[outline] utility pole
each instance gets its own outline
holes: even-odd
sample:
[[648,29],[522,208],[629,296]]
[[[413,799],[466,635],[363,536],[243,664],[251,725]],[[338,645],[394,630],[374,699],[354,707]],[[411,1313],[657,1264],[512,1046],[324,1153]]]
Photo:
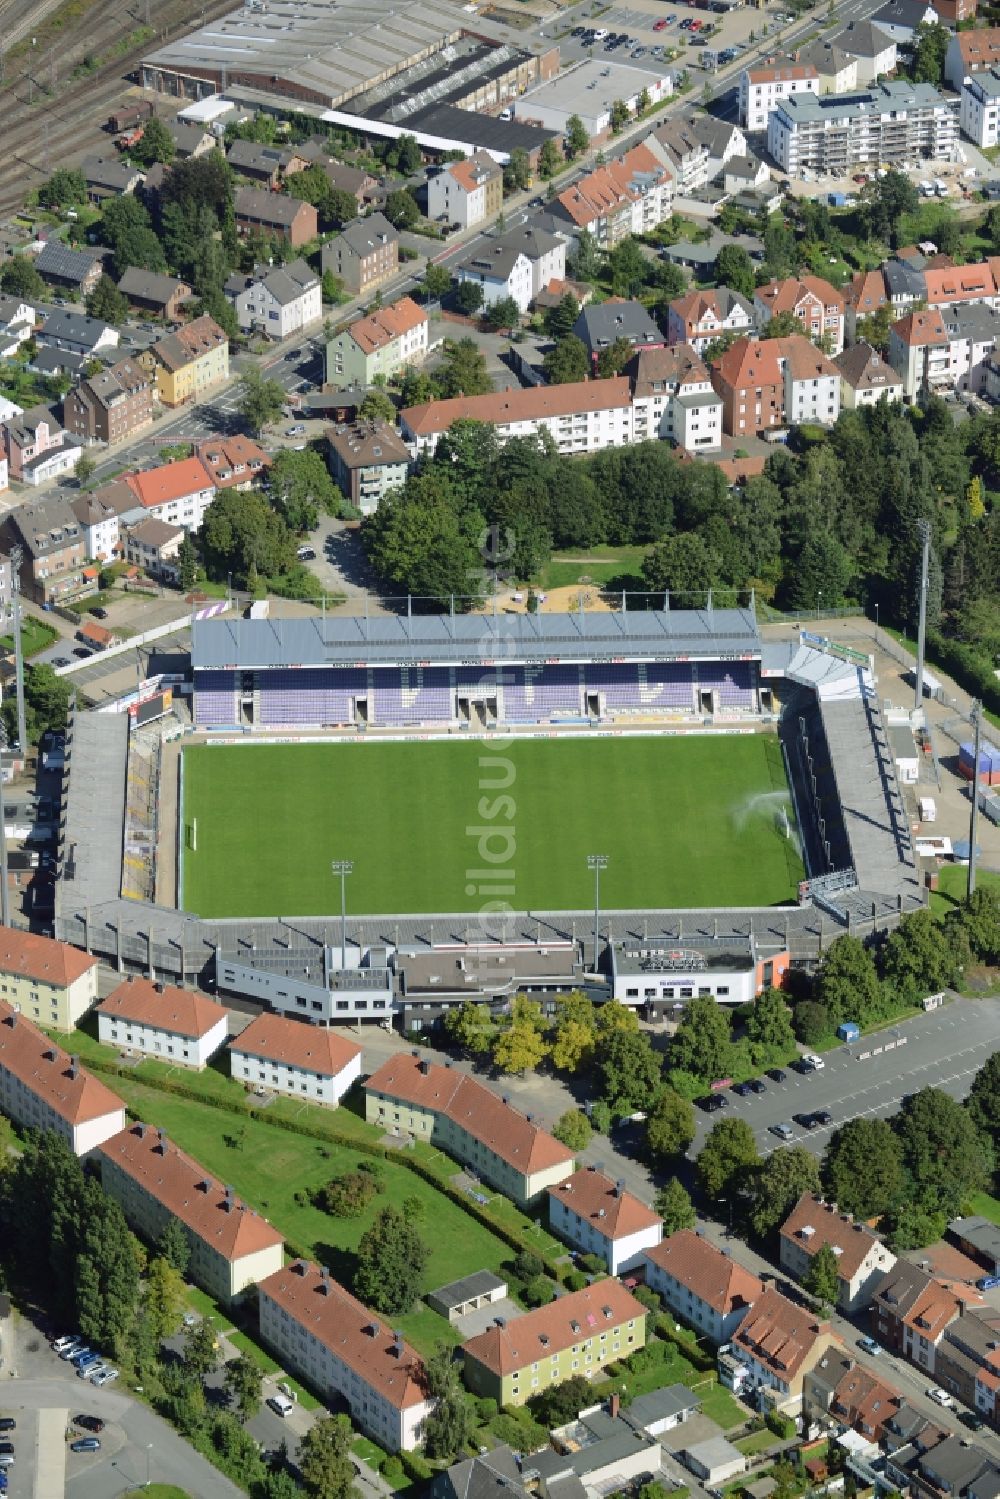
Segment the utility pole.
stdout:
[[596,974],[598,968],[599,942],[600,890],[600,873],[608,864],[608,856],[604,854],[588,854],[587,859],[588,868],[594,872],[595,878],[594,940],[593,951],[593,970]]
[[330,869],[335,876],[339,874],[341,883],[341,971],[346,970],[346,879],[353,871],[353,860],[332,860]]
[[922,706],[924,669],[929,560],[931,531],[929,521],[920,519],[918,526],[922,544],[921,571],[918,605],[918,625],[917,660],[915,679],[915,708],[919,710]]
[[11,585],[13,612],[13,628],[15,648],[18,737],[20,753],[24,756],[27,752],[23,650],[21,634],[20,595],[20,568],[23,557],[23,550],[20,544],[14,544],[10,550]]
[[981,704],[974,700],[970,712],[970,718],[974,727],[973,762],[973,776],[971,786],[972,807],[970,817],[970,827],[969,838],[970,842],[967,885],[967,899],[971,899],[976,887],[976,842],[978,827],[979,799],[979,764],[981,748],[981,733],[982,713]]
[[3,764],[2,745],[0,745],[0,918],[4,927],[10,927],[7,849],[6,836],[6,817],[5,794],[3,779]]

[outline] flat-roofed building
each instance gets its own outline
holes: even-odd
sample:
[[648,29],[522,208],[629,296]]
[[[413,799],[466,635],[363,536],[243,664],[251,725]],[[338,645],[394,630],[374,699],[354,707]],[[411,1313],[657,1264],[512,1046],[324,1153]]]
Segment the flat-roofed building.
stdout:
[[564,1296],[543,1307],[508,1322],[504,1320],[463,1344],[466,1383],[477,1396],[496,1399],[498,1406],[521,1405],[542,1390],[576,1376],[589,1377],[611,1362],[624,1359],[644,1346],[646,1339],[645,1309],[618,1281],[610,1278]]
[[548,1189],[549,1221],[552,1231],[586,1253],[596,1254],[603,1258],[610,1275],[618,1275],[642,1264],[644,1252],[660,1242],[663,1231],[663,1221],[642,1201],[624,1188],[624,1183],[607,1177],[594,1166],[588,1166]]
[[987,70],[973,74],[962,87],[960,97],[960,126],[962,133],[981,148],[991,149],[1000,144],[1000,68],[992,67]]
[[306,1101],[337,1107],[346,1092],[361,1078],[362,1047],[336,1031],[284,1016],[262,1013],[230,1043],[231,1076],[256,1092],[278,1092]]
[[72,1030],[82,1017],[97,1002],[99,961],[75,947],[44,936],[13,928],[0,927],[0,998],[41,1025],[67,1032]]
[[841,176],[859,167],[880,163],[900,166],[914,159],[953,161],[958,139],[958,100],[945,95],[929,84],[895,81],[873,84],[869,89],[840,97],[832,94],[820,97],[800,94],[780,102],[768,117],[768,151],[786,174],[797,178],[805,168],[821,176]]
[[573,1153],[527,1116],[518,1112],[490,1089],[465,1074],[433,1062],[416,1052],[396,1056],[383,1063],[365,1083],[366,1119],[386,1130],[425,1140],[474,1167],[481,1176],[524,1207],[540,1198],[547,1188],[573,1174]]
[[125,1106],[119,1097],[80,1066],[78,1057],[69,1055],[8,1003],[0,1001],[0,1110],[21,1127],[52,1131],[65,1141],[77,1156],[89,1155],[125,1126]]
[[142,978],[131,977],[116,988],[97,1008],[99,1040],[125,1051],[142,1053],[168,1062],[201,1070],[226,1042],[228,1033],[228,1014],[221,1005],[196,993]]
[[94,1156],[100,1166],[102,1189],[120,1205],[130,1226],[148,1242],[155,1245],[172,1218],[181,1223],[191,1251],[188,1275],[206,1292],[227,1305],[248,1288],[281,1268],[284,1250],[282,1237],[267,1220],[236,1197],[231,1188],[216,1182],[200,1164],[169,1141],[164,1131],[138,1122],[102,1142]]
[[679,1230],[645,1252],[646,1284],[661,1295],[673,1312],[693,1328],[719,1344],[729,1341],[764,1288],[760,1279],[735,1261],[731,1254],[719,1249],[691,1230]]
[[427,1395],[424,1363],[409,1345],[322,1269],[300,1259],[268,1276],[258,1287],[258,1308],[261,1339],[278,1355],[286,1369],[307,1381],[326,1401],[344,1400],[355,1424],[388,1452],[411,1451],[419,1446],[434,1403]]

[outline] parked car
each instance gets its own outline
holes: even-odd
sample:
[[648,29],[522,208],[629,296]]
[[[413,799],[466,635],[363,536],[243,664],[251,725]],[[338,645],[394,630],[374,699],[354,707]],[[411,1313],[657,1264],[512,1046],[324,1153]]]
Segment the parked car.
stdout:
[[108,611],[106,608],[99,606],[94,606],[90,611],[96,619],[103,620],[108,618]]
[[654,23],[653,30],[655,32],[661,32],[667,28],[668,23],[665,18],[660,18]]
[[293,425],[286,429],[285,436],[292,437],[304,435],[306,431],[305,425],[299,423]]
[[825,1062],[823,1058],[817,1054],[805,1054],[801,1059],[801,1067],[807,1071],[815,1071],[824,1070],[825,1066]]
[[786,1073],[780,1068],[769,1068],[766,1075],[775,1082],[782,1083],[786,1080]]
[[958,1419],[971,1431],[977,1432],[983,1429],[985,1425],[984,1418],[976,1411],[968,1410],[961,1413]]
[[59,1356],[65,1361],[69,1361],[76,1358],[80,1354],[90,1351],[79,1338],[71,1342],[67,1347],[62,1350]]
[[786,1141],[794,1138],[794,1132],[790,1123],[784,1122],[779,1122],[770,1127],[771,1132],[781,1139]]
[[944,1408],[951,1408],[954,1404],[953,1398],[948,1392],[941,1388],[935,1387],[931,1387],[926,1390],[927,1396],[938,1405]]
[[72,1359],[73,1366],[77,1369],[78,1373],[82,1373],[91,1369],[100,1362],[100,1356],[92,1351],[88,1351]]
[[73,653],[74,656],[81,659],[89,658],[94,653],[88,648],[84,647],[80,647],[74,648]]
[[104,1366],[98,1374],[91,1373],[91,1381],[95,1387],[102,1387],[118,1379],[120,1372],[118,1369],[110,1366]]
[[88,1380],[99,1373],[105,1367],[99,1359],[92,1361],[86,1361],[77,1368],[77,1376]]
[[728,1107],[728,1100],[723,1093],[714,1093],[705,1098],[701,1102],[701,1107],[707,1112],[712,1113]]
[[311,546],[306,545],[298,547],[296,555],[299,561],[308,561],[315,560],[317,554]]
[[70,1444],[70,1450],[75,1453],[97,1453],[101,1448],[101,1443],[99,1438],[95,1436],[87,1436],[76,1440]]
[[74,1418],[73,1423],[76,1426],[95,1434],[103,1431],[105,1423],[101,1418],[95,1415],[87,1414],[80,1414]]
[[814,1112],[812,1117],[814,1126],[824,1127],[829,1126],[832,1122],[832,1115],[829,1110],[822,1109]]
[[753,1092],[749,1081],[743,1081],[733,1085],[732,1092],[741,1097],[749,1096]]
[[875,1339],[866,1336],[858,1340],[858,1346],[861,1350],[874,1357],[880,1355],[883,1351],[882,1347]]
[[815,1126],[815,1122],[814,1115],[809,1112],[798,1112],[793,1115],[793,1121],[801,1127],[808,1130],[812,1130]]
[[61,1335],[52,1342],[53,1349],[56,1353],[61,1355],[71,1344],[79,1345],[81,1341],[79,1337],[75,1335]]
[[764,1082],[759,1078],[750,1079],[747,1085],[752,1094],[758,1095],[767,1091]]
[[278,1393],[268,1398],[266,1403],[275,1413],[284,1418],[294,1409],[294,1403],[288,1396]]

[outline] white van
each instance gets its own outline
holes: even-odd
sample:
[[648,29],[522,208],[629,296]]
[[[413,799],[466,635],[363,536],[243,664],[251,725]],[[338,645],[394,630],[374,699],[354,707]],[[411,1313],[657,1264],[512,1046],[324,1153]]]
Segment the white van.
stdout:
[[281,1393],[277,1393],[267,1399],[267,1405],[277,1414],[283,1418],[289,1415],[294,1408],[294,1402],[286,1395]]

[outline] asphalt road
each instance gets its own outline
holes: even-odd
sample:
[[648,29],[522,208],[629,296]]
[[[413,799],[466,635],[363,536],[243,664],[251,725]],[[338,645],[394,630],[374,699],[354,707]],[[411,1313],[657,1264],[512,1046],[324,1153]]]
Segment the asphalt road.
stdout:
[[[787,1143],[801,1143],[819,1153],[825,1148],[833,1131],[849,1119],[865,1116],[886,1116],[896,1111],[902,1096],[928,1086],[938,1087],[957,1098],[965,1097],[974,1076],[990,1054],[1000,1047],[1000,1000],[956,1000],[939,1011],[915,1017],[899,1027],[825,1054],[823,1071],[804,1074],[786,1068],[786,1082],[779,1084],[765,1078],[767,1092],[742,1099],[727,1089],[728,1109],[710,1115],[697,1109],[698,1129],[690,1154],[696,1155],[713,1123],[724,1117],[740,1117],[750,1123],[762,1155],[783,1143],[770,1131],[773,1124],[791,1123],[795,1138]],[[809,1130],[794,1124],[794,1114],[828,1109],[834,1118],[831,1126]],[[906,1037],[905,1045],[861,1061],[858,1054],[898,1036]]]

